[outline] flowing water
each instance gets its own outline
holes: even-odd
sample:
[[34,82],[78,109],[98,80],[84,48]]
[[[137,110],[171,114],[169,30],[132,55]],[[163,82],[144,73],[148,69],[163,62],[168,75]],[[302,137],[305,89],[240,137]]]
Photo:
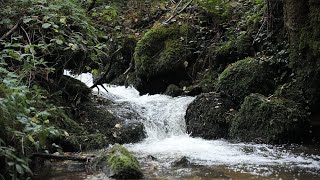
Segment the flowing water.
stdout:
[[[120,86],[113,86],[105,85],[108,91],[107,92],[100,88],[99,94],[104,97],[110,99],[116,103],[129,103],[143,118],[147,138],[139,143],[124,145],[131,151],[137,155],[143,167],[146,179],[250,179],[320,179],[320,153],[317,148],[298,146],[299,145],[281,146],[275,146],[264,144],[242,143],[236,143],[221,139],[219,140],[206,140],[199,138],[190,137],[186,132],[186,127],[184,118],[187,107],[194,99],[194,97],[171,97],[164,95],[146,95],[140,96],[138,91],[131,87],[127,88]],[[92,77],[88,74],[77,78],[92,86]],[[184,166],[177,166],[172,165],[184,157],[187,161]],[[94,175],[86,178],[99,179],[100,175]]]

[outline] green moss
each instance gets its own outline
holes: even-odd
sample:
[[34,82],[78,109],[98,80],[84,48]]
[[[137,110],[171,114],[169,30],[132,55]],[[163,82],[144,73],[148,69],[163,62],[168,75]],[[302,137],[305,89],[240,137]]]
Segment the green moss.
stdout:
[[119,17],[118,11],[116,7],[112,6],[109,6],[105,5],[107,6],[100,6],[92,10],[92,15],[91,13],[92,18],[94,18],[96,23],[100,23],[99,22],[103,23],[107,23],[111,24],[116,23]]
[[183,38],[188,35],[189,28],[186,24],[180,25],[174,24],[176,25],[165,26],[161,26],[155,27],[148,31],[143,37],[137,44],[134,55],[137,75],[141,77],[149,78],[159,74],[167,72],[169,70],[175,70],[175,68],[173,67],[182,66],[187,54],[183,42]]
[[294,80],[294,81],[289,82],[279,86],[274,93],[276,96],[285,98],[291,100],[292,100],[298,103],[302,106],[306,106],[307,104],[307,100],[305,99],[305,95],[303,91],[304,88],[302,87],[303,85],[298,81]]
[[74,133],[81,134],[84,132],[84,128],[82,127],[76,122],[66,115],[65,111],[62,109],[52,108],[54,109],[49,109],[48,111],[50,114],[49,118],[50,122],[54,124],[57,127],[61,129],[65,130],[70,133]]
[[216,90],[229,94],[232,98],[239,106],[245,97],[251,93],[260,93],[266,95],[273,93],[276,84],[274,79],[276,76],[275,70],[271,68],[271,66],[266,62],[262,62],[252,58],[246,58],[228,66],[219,76],[216,86]]
[[112,177],[118,179],[135,179],[142,178],[143,176],[138,160],[126,149],[122,146],[118,144],[116,144],[109,150],[108,155],[108,159],[107,163],[112,172],[111,178]]
[[208,70],[205,74],[198,78],[200,79],[199,86],[201,87],[202,91],[208,93],[206,92],[210,92],[214,91],[214,87],[218,76],[218,73],[214,71],[210,70]]
[[209,12],[215,15],[219,16],[223,18],[226,18],[230,13],[231,9],[230,4],[223,0],[197,0],[196,2],[199,6],[204,8],[205,9]]
[[147,32],[137,44],[134,56],[135,63],[136,77],[141,79],[144,85],[143,89],[136,88],[141,92],[147,92],[152,94],[157,93],[163,93],[169,84],[177,84],[181,81],[190,78],[187,74],[185,63],[193,60],[192,58],[193,54],[191,53],[190,48],[187,44],[186,40],[192,36],[191,29],[187,24],[173,24],[166,26],[158,26],[154,27]]
[[262,95],[258,94],[252,94],[247,96],[238,113],[233,120],[231,124],[230,134],[233,138],[242,140],[247,141],[257,141],[267,143],[284,143],[297,142],[299,143],[304,140],[308,137],[309,127],[309,118],[305,109],[300,106],[296,102],[289,100],[281,98],[276,97],[268,98]]
[[85,101],[89,99],[89,95],[91,94],[92,90],[85,84],[79,80],[76,79],[68,76],[63,75],[58,81],[57,79],[57,86],[53,87],[52,91],[53,90],[56,91],[61,90],[63,95],[68,99],[72,101],[73,100],[77,100],[75,99],[80,98]]
[[[71,134],[71,135],[64,138],[65,139],[61,139],[56,143],[58,144],[62,147],[64,151],[74,152],[81,151],[86,151],[90,150],[99,149],[106,147],[109,143],[107,140],[106,136],[100,133],[86,134],[81,134],[77,133],[79,134]],[[86,131],[82,132],[85,133],[85,132]]]

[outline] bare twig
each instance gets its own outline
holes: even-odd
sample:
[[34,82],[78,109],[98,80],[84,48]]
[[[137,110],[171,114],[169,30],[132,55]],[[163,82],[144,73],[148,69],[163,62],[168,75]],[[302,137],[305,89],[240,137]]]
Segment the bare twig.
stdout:
[[194,0],[190,0],[181,10],[176,13],[175,13],[177,9],[180,5],[183,0],[180,0],[179,2],[173,11],[173,12],[170,18],[163,22],[162,24],[167,24],[174,18],[179,14],[185,10],[193,1]]
[[90,87],[92,89],[96,87],[97,87],[99,90],[98,85],[101,85],[107,92],[107,89],[103,86],[102,82],[103,80],[107,75],[110,71],[113,63],[113,60],[114,56],[123,48],[119,48],[111,55],[110,60],[109,66],[105,73],[96,81],[96,83]]
[[34,153],[32,156],[32,158],[40,158],[47,159],[64,160],[69,160],[83,162],[90,162],[93,158],[92,156],[86,157],[75,156],[67,155],[56,155],[52,154],[38,153]]
[[254,44],[258,36],[265,25],[266,21],[266,18],[264,18],[264,20],[262,24],[255,37],[252,43],[252,46]]
[[131,61],[129,67],[122,75],[126,76],[133,68],[134,66],[134,58],[131,58]]
[[4,39],[14,32],[19,26],[21,22],[21,20],[20,20],[14,25],[16,26],[14,26],[5,34],[0,38],[0,40],[3,40]]
[[173,0],[170,0],[172,4],[176,4],[177,3]]
[[26,31],[23,27],[22,25],[21,28],[25,34],[28,40],[28,42],[31,46],[31,40],[28,33]]

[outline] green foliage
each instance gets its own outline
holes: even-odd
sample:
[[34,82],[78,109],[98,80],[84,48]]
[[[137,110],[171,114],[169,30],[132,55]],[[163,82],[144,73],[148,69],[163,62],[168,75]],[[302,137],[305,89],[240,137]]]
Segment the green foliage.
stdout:
[[252,0],[248,1],[244,1],[242,0],[238,2],[234,1],[227,3],[232,7],[232,11],[230,11],[228,19],[221,23],[224,29],[223,37],[222,35],[220,42],[216,44],[219,46],[214,46],[214,50],[212,51],[217,57],[219,61],[224,61],[227,63],[233,62],[236,60],[243,58],[252,54],[254,50],[254,42],[260,43],[262,40],[262,36],[266,36],[266,34],[259,32],[259,27],[260,29],[263,22],[263,17],[265,12],[266,6],[265,2],[255,1]]
[[117,21],[119,17],[118,11],[116,7],[112,6],[104,5],[106,6],[101,6],[93,9],[91,14],[92,18],[94,18],[96,23],[103,22],[101,23],[108,24],[115,24]]
[[37,104],[42,101],[44,101],[45,96],[42,96],[42,91],[34,87],[32,91],[31,91],[19,81],[17,75],[8,71],[2,67],[0,67],[0,89],[1,93],[0,106],[0,126],[3,128],[0,133],[1,146],[0,157],[4,159],[6,163],[6,168],[3,170],[7,170],[11,177],[20,177],[27,173],[32,173],[28,167],[28,156],[30,152],[47,148],[47,138],[59,136],[62,133],[51,125],[50,120],[50,114],[46,109],[46,107],[38,107]]
[[[47,62],[43,60],[45,59],[42,57],[37,57],[36,54],[36,50],[39,49],[45,49],[47,46],[43,44],[25,44],[19,43],[3,42],[2,45],[4,45],[4,49],[0,52],[0,59],[1,59],[6,62],[12,66],[14,66],[9,69],[15,70],[15,72],[19,75],[19,79],[22,80],[28,81],[29,85],[30,85],[37,75],[44,76],[48,76],[48,74],[54,71],[54,68],[50,67],[48,67]],[[14,38],[13,39],[18,41],[22,40],[22,36]]]
[[[2,168],[4,168],[0,172],[4,170],[7,170],[10,176],[14,178],[20,177],[25,174],[32,174],[32,172],[28,165],[28,159],[23,157],[20,157],[18,156],[15,148],[6,146],[2,140],[1,138],[0,140],[0,160],[4,162],[6,164],[1,164],[3,165]],[[7,166],[6,168],[3,167]],[[1,172],[0,176],[2,174]],[[2,178],[4,178],[3,175]]]
[[[93,61],[97,61],[103,47],[103,45],[98,42],[97,31],[91,24],[90,20],[86,16],[85,10],[84,10],[74,2],[70,0],[42,1],[43,0],[19,0],[15,1],[9,1],[1,7],[0,14],[1,16],[6,18],[0,22],[0,27],[4,30],[8,31],[16,24],[18,28],[12,33],[12,36],[6,37],[9,41],[11,43],[6,45],[7,52],[15,59],[19,58],[16,53],[10,52],[11,51],[21,51],[20,54],[27,54],[25,58],[36,59],[39,61],[47,61],[50,67],[56,68],[56,70],[67,68],[79,71],[83,70],[85,66],[90,65]],[[9,62],[10,58],[6,58],[5,61]]]
[[229,2],[225,0],[197,0],[196,2],[202,7],[203,7],[209,12],[218,16],[224,17],[224,18],[228,16],[230,12],[231,8]]

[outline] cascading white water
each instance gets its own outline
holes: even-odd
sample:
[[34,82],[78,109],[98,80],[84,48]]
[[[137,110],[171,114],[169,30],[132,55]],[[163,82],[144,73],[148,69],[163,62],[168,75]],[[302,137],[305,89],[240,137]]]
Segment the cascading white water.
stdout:
[[[193,163],[210,166],[222,165],[237,168],[245,168],[248,172],[253,173],[265,172],[272,173],[272,166],[283,167],[287,167],[291,169],[302,168],[311,170],[314,172],[320,172],[320,155],[313,155],[295,154],[285,149],[285,148],[262,144],[238,143],[232,143],[225,140],[206,140],[199,138],[192,138],[186,132],[186,127],[184,117],[187,107],[194,99],[194,97],[177,97],[173,98],[165,95],[146,95],[140,96],[138,91],[131,87],[127,88],[120,86],[112,86],[106,85],[108,92],[106,92],[100,87],[100,95],[117,102],[125,102],[130,103],[133,108],[144,118],[143,121],[147,135],[146,139],[139,143],[126,145],[130,150],[142,156],[152,155],[169,166],[171,162],[184,156],[188,158]],[[79,78],[86,83],[92,85],[92,77],[88,74]]]

